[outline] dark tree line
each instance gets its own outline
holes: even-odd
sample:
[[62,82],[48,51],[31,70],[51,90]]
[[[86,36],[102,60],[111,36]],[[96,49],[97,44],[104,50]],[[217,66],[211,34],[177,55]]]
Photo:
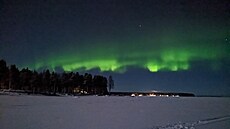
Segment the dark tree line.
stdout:
[[108,82],[106,77],[99,75],[92,76],[91,74],[87,73],[83,75],[81,75],[77,72],[64,73],[60,74],[46,70],[42,72],[32,71],[27,68],[22,68],[24,69],[20,70],[15,66],[17,65],[12,65],[8,67],[5,61],[4,60],[0,60],[0,88],[3,89],[22,90],[27,91],[31,93],[52,94],[58,94],[56,93],[63,94],[94,94],[103,95],[108,94],[107,86],[109,86],[110,91],[114,84],[112,77],[110,76]]

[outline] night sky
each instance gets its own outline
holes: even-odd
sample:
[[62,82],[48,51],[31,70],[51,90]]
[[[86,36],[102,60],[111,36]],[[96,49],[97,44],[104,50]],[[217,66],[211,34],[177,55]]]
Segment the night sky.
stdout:
[[163,91],[186,92],[192,92],[198,95],[230,95],[230,3],[225,0],[1,0],[0,5],[0,58],[5,60],[9,64],[16,64],[19,68],[30,67],[28,69],[42,71],[49,68],[52,71],[63,72],[78,71],[83,73],[88,72],[94,74],[101,74],[107,76],[112,75],[115,82],[115,87],[114,91],[148,91],[152,90]]

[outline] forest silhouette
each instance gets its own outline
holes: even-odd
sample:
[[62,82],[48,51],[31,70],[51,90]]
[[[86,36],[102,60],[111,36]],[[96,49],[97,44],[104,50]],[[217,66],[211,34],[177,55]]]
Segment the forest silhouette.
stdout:
[[[107,95],[112,88],[113,88],[114,82],[111,75],[110,77],[109,75],[108,81],[106,77],[99,75],[94,75],[94,76],[88,73],[86,73],[82,75],[77,72],[69,72],[57,73],[53,71],[51,72],[47,69],[42,72],[38,72],[35,70],[31,70],[27,68],[22,68],[24,69],[19,70],[16,65],[12,65],[8,66],[7,65],[6,61],[2,59],[1,61],[0,59],[0,88],[3,89],[16,90],[25,92],[29,94],[35,94],[56,95],[60,94],[77,95]],[[109,92],[107,89],[108,86]]]

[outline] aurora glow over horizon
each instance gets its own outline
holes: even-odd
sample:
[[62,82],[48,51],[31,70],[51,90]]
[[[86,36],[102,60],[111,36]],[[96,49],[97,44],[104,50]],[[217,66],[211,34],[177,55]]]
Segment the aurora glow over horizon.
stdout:
[[[10,64],[15,64],[20,68],[28,67],[33,70],[41,71],[48,68],[52,71],[75,71],[86,72],[90,71],[98,74],[113,75],[118,85],[116,90],[149,90],[154,89],[180,91],[192,91],[204,94],[215,94],[215,90],[222,90],[218,93],[230,95],[230,81],[227,79],[230,74],[230,19],[229,2],[220,0],[189,0],[187,1],[181,0],[174,1],[168,0],[69,0],[65,1],[61,0],[38,0],[34,1],[20,0],[3,0],[0,4],[0,58],[4,59]],[[203,80],[198,81],[201,74]],[[210,85],[207,80],[212,80]],[[223,88],[217,88],[221,84]],[[176,86],[170,87],[171,83]],[[199,86],[203,88],[200,92]]]
[[[132,47],[133,51],[128,51],[120,49],[115,46],[106,46],[108,47],[99,46],[99,48],[94,47],[91,51],[91,49],[82,51],[80,50],[77,52],[67,52],[48,57],[42,58],[31,65],[28,66],[33,69],[48,68],[55,71],[55,67],[61,67],[65,71],[89,70],[97,68],[101,71],[125,72],[126,67],[132,66],[147,69],[152,72],[157,72],[161,70],[171,71],[186,70],[190,68],[192,62],[198,60],[207,60],[215,64],[215,62],[224,58],[228,58],[224,56],[226,56],[225,46],[220,46],[211,48],[211,47],[207,48],[199,47],[201,48],[191,46],[186,48],[186,46],[174,48],[159,48],[159,50],[154,51],[154,46],[151,46],[151,44],[147,44],[148,45],[145,51],[138,49],[138,46],[123,46],[126,50],[128,47]],[[141,42],[141,45],[146,46],[146,42]]]
[[[162,71],[161,70],[169,71],[188,70],[191,66],[192,61],[199,61],[206,60],[211,63],[209,67],[216,63],[216,61],[224,59],[229,57],[227,48],[226,50],[227,45],[223,39],[218,39],[222,33],[217,31],[218,35],[202,41],[196,40],[196,35],[199,39],[199,33],[203,33],[202,31],[195,35],[189,34],[184,34],[177,32],[178,34],[173,36],[173,38],[167,37],[163,37],[157,36],[155,40],[155,38],[141,36],[135,39],[135,41],[131,39],[127,39],[114,41],[111,42],[107,41],[96,40],[92,39],[88,41],[93,46],[81,46],[81,49],[71,50],[78,47],[78,44],[72,43],[72,46],[68,46],[64,51],[56,52],[52,50],[53,55],[51,54],[36,60],[33,64],[28,66],[33,69],[48,68],[55,71],[55,67],[61,67],[65,71],[89,70],[97,68],[101,71],[125,72],[125,69],[130,66],[135,67],[147,69],[152,72]],[[216,43],[220,43],[219,46],[215,45]],[[203,44],[209,44],[208,47]],[[215,67],[221,67],[220,65]],[[173,44],[174,46],[168,45]],[[212,35],[211,33],[208,35]]]

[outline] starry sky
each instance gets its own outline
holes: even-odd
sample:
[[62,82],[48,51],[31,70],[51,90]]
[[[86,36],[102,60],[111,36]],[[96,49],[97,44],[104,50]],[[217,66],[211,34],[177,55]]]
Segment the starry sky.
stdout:
[[0,58],[6,60],[8,64],[15,64],[20,68],[28,67],[32,70],[42,71],[46,68],[56,72],[71,71],[88,72],[94,74],[101,74],[107,76],[112,75],[115,81],[115,87],[114,91],[148,91],[152,90],[163,91],[186,92],[192,92],[198,95],[230,95],[230,10],[230,3],[225,0],[136,0],[2,0],[0,3]]

